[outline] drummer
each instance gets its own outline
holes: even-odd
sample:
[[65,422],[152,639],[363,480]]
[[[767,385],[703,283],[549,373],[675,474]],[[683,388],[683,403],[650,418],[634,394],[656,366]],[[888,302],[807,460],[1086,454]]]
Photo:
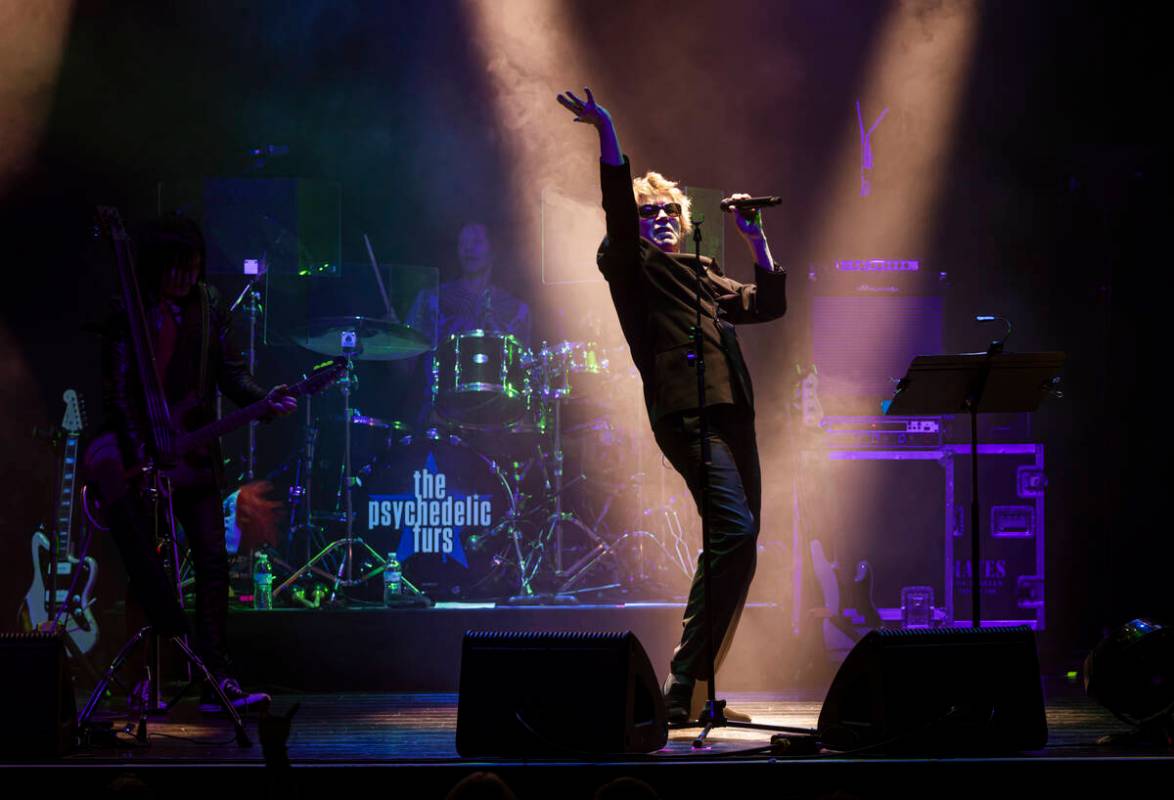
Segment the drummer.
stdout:
[[[531,335],[531,318],[528,304],[492,282],[494,255],[488,225],[479,221],[468,221],[460,229],[457,240],[457,253],[461,275],[455,280],[441,284],[437,291],[427,290],[417,296],[407,315],[406,324],[420,331],[430,332],[435,329],[438,343],[453,334],[481,329],[488,332],[513,334],[525,347]],[[427,426],[432,409],[429,391],[431,358],[423,358],[411,367],[411,384],[420,391],[405,392],[405,398],[412,406],[416,423]]]
[[408,314],[407,324],[417,330],[431,331],[434,322],[439,341],[452,334],[479,329],[489,332],[514,334],[524,345],[529,341],[531,321],[528,305],[492,282],[493,250],[488,228],[483,222],[472,221],[463,225],[458,236],[457,251],[461,272],[459,279],[439,285],[439,292],[425,291],[417,297]]

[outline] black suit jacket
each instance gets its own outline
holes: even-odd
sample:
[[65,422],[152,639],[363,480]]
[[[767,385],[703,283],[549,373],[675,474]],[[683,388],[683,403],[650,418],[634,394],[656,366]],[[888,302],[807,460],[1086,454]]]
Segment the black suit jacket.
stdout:
[[[627,156],[622,166],[601,165],[601,186],[608,234],[599,250],[596,261],[608,284],[624,335],[643,380],[646,406],[653,426],[668,413],[697,408],[697,379],[689,355],[692,349],[692,329],[695,323],[696,255],[665,253],[641,235]],[[705,272],[702,284],[702,325],[706,371],[706,406],[734,402],[753,412],[753,387],[736,338],[735,325],[770,321],[782,317],[786,310],[786,272],[755,266],[755,283],[744,284],[725,276],[717,262],[702,256]]]

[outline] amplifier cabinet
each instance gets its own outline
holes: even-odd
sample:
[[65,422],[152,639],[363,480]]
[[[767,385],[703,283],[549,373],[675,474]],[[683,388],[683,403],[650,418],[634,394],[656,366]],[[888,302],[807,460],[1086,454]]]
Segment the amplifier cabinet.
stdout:
[[[824,449],[803,451],[798,513],[807,553],[794,554],[809,564],[815,553],[838,566],[839,600],[831,610],[857,625],[868,624],[867,605],[875,607],[883,625],[969,625],[971,609],[970,536],[971,446],[946,444],[934,449]],[[1046,481],[1043,444],[992,444],[979,446],[980,554],[979,580],[984,625],[1027,625],[1038,630],[1045,626],[1044,566]],[[933,606],[920,614],[908,604],[916,602]]]

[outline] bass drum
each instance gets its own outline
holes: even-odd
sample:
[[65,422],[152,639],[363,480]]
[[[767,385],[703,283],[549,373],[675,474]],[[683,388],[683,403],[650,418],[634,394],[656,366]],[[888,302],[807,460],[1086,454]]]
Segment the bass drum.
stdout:
[[518,502],[506,477],[493,462],[457,436],[430,429],[418,436],[407,436],[389,442],[385,459],[354,489],[355,532],[380,553],[395,553],[406,580],[435,602],[493,600],[507,597],[519,591],[518,538],[513,534]]

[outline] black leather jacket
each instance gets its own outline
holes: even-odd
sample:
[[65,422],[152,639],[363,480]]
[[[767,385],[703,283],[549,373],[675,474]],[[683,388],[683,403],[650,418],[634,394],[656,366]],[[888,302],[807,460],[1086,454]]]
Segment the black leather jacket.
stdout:
[[[164,388],[173,418],[182,416],[180,428],[192,430],[215,419],[216,387],[237,406],[249,405],[268,394],[249,373],[244,356],[233,335],[231,315],[215,287],[200,283],[193,290],[184,308],[175,348],[165,376]],[[126,313],[118,302],[107,323],[103,349],[104,405],[107,428],[116,432],[125,463],[129,466],[144,461],[150,424],[130,338]],[[223,485],[223,464],[219,446],[214,446],[208,455],[218,484]],[[157,313],[147,312],[147,324],[152,333],[158,324]]]

